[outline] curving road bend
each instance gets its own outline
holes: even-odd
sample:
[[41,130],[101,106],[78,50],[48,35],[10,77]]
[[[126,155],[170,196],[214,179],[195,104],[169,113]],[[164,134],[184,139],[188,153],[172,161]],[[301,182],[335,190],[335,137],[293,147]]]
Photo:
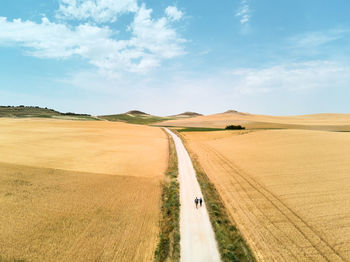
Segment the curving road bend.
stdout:
[[171,136],[174,141],[177,153],[178,159],[180,194],[180,201],[181,205],[180,212],[180,232],[181,238],[180,242],[181,252],[181,262],[211,262],[220,261],[220,257],[217,246],[214,233],[211,225],[205,204],[197,209],[194,201],[195,197],[202,197],[202,195],[191,160],[180,138],[168,129],[164,128]]

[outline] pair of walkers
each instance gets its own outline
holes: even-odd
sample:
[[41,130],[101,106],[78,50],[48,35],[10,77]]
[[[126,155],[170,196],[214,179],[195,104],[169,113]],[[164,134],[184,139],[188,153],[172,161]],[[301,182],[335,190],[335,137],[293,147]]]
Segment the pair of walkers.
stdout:
[[195,201],[196,208],[198,208],[198,205],[199,203],[201,208],[203,201],[202,197],[198,198],[196,196]]

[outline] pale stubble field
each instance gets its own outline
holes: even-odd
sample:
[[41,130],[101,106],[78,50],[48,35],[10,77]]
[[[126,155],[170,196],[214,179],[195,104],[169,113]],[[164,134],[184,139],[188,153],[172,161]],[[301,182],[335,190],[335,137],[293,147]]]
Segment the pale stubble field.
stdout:
[[156,247],[159,227],[161,184],[168,162],[168,143],[166,135],[158,128],[100,121],[86,122],[28,119],[23,120],[13,119],[0,119],[0,126],[0,240],[0,260],[49,261],[152,261]]
[[264,131],[230,131],[208,132],[188,132],[182,133],[190,150],[198,159],[202,167],[219,192],[233,220],[251,247],[258,261],[349,261],[350,253],[350,146],[350,133],[297,130],[266,130]]

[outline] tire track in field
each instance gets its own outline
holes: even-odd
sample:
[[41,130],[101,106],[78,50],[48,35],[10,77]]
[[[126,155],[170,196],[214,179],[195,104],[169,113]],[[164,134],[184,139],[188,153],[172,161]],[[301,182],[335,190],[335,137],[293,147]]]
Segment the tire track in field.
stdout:
[[[285,236],[286,239],[283,239],[283,241],[288,241],[292,243],[299,251],[305,255],[309,261],[315,261],[304,251],[303,247],[301,247],[294,241],[287,236],[285,232],[284,232],[278,227],[275,224],[266,214],[256,203],[256,202],[250,195],[248,191],[244,185],[238,181],[236,177],[230,175],[230,182],[233,187],[238,187],[233,184],[239,185],[238,190],[234,192],[241,195],[241,200],[247,203],[246,205],[239,205],[240,201],[237,201],[238,206],[244,206],[244,208],[240,208],[241,212],[245,214],[245,218],[247,218],[251,221],[253,220],[249,217],[253,215],[256,219],[256,221],[260,221],[262,219],[257,219],[258,215],[253,214],[253,212],[247,212],[249,206],[255,206],[256,209],[262,217],[269,221],[276,231],[278,231]],[[294,253],[287,245],[283,244],[282,240],[273,233],[273,230],[269,229],[266,224],[262,223],[258,225],[264,227],[266,231],[270,233],[274,240],[287,250],[288,250],[291,256],[295,258],[295,261],[299,261],[300,259],[296,257]],[[243,191],[250,200],[249,205],[245,197],[241,194],[239,189]],[[228,169],[230,170],[225,170],[228,174],[232,173],[232,168]],[[267,249],[271,250],[270,246],[264,245]],[[279,256],[284,257],[286,256],[279,252]],[[284,261],[289,261],[290,257]],[[234,194],[229,196],[231,197],[235,195]],[[276,260],[276,257],[272,258]],[[235,183],[233,181],[233,180],[237,182]],[[253,222],[250,224],[254,224]],[[266,255],[266,253],[263,254]],[[306,260],[301,260],[304,261]]]
[[[239,216],[244,218],[244,220],[249,220],[251,225],[257,224],[252,221],[258,221],[261,219],[258,219],[259,215],[269,221],[276,231],[280,231],[284,235],[286,234],[278,228],[273,221],[271,221],[251,197],[244,186],[240,183],[237,180],[234,176],[230,176],[229,181],[232,188],[236,188],[235,194],[231,194],[227,193],[231,199],[233,198],[237,201],[231,201],[235,203],[235,207],[240,207],[236,209],[241,210]],[[283,243],[281,239],[274,235],[277,233],[275,233],[264,224],[258,224],[261,226],[268,232],[269,232],[272,239],[276,241],[283,249],[288,251],[288,255],[286,258],[286,254],[278,253],[278,256],[286,261],[292,257],[295,259],[292,261],[301,261],[288,246]],[[265,241],[260,241],[259,245],[263,245],[265,250],[269,250],[273,254],[271,246],[266,245]],[[254,212],[249,212],[247,207],[254,205],[259,214],[254,214]],[[293,244],[299,248],[299,252],[304,254],[306,258],[308,256],[305,252],[302,247],[298,246],[294,241]],[[231,170],[224,169],[224,165],[221,165],[225,172],[229,174],[233,171]],[[216,163],[211,158],[207,159],[208,163]],[[243,191],[248,198],[249,198],[250,202],[247,201],[245,196],[244,197],[241,191]],[[268,259],[275,260],[277,256],[269,256]],[[314,261],[310,256],[308,261]],[[235,196],[240,195],[240,200]],[[233,220],[235,220],[230,213],[229,214]],[[247,204],[241,204],[241,202],[245,202]],[[286,240],[292,241],[288,237]],[[253,243],[254,245],[258,245],[258,243]],[[260,259],[266,259],[266,257],[263,257]],[[268,254],[264,253],[265,256]],[[206,148],[202,147],[204,150]]]
[[[218,159],[221,159],[221,162],[232,169],[236,174],[253,188],[257,192],[273,206],[277,209],[286,220],[302,235],[321,256],[328,261],[348,261],[340,254],[321,236],[316,232],[317,231],[291,209],[287,206],[276,196],[272,192],[265,188],[259,183],[253,179],[246,173],[237,166],[232,163],[226,158],[217,152],[216,150],[209,146],[207,146],[208,150],[217,156]],[[323,252],[322,248],[327,250],[327,252]],[[238,182],[238,180],[237,183],[242,184]],[[289,213],[290,215],[286,214]]]
[[[273,200],[267,197],[263,193],[262,191],[263,190],[265,190],[273,196],[278,201],[285,207],[290,211],[304,223],[306,224],[306,227],[311,229],[311,227],[303,220],[293,211],[288,208],[280,199],[272,194],[272,193],[262,186],[259,183],[253,180],[253,184],[255,182],[261,187],[261,190],[259,190],[255,187],[249,182],[248,181],[248,179],[245,179],[248,183],[252,186],[262,194],[263,194],[266,200],[267,198],[271,204],[282,214],[284,215],[284,216],[304,237],[304,238],[308,240],[309,242],[318,252],[321,255],[328,261],[330,261],[312,242],[307,235],[303,233],[299,227],[297,227],[296,223],[292,222],[286,214],[278,207],[273,202]],[[245,172],[237,167],[227,160],[224,162],[234,170],[244,179],[245,178],[240,174],[243,173],[248,176]],[[329,244],[329,243],[325,241],[327,245],[333,249]],[[319,237],[320,237],[314,230],[313,232]],[[224,157],[218,154],[218,156],[224,158]],[[274,222],[270,220],[269,220],[272,224]]]

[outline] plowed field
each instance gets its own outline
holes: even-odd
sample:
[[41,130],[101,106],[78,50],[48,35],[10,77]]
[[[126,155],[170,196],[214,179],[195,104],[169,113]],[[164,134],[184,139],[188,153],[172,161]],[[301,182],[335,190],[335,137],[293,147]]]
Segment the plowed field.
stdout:
[[343,133],[319,131],[291,130],[267,130],[254,132],[248,131],[194,132],[182,133],[190,149],[197,157],[202,167],[218,190],[232,218],[246,239],[259,261],[350,261],[350,203],[349,199],[350,187],[350,133]]

